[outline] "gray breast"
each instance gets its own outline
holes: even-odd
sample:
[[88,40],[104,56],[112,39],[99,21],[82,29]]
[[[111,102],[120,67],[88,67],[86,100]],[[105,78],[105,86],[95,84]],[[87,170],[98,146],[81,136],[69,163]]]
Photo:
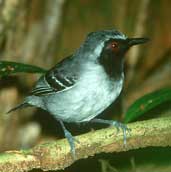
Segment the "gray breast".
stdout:
[[83,122],[88,121],[92,119],[96,116],[98,115],[105,109],[117,98],[121,91],[123,83],[123,75],[120,80],[114,81],[115,80],[110,80],[104,71],[104,69],[98,65],[96,65],[88,69],[89,68],[87,68],[85,73],[74,87],[70,89],[63,92],[57,93],[53,95],[49,95],[47,98],[45,95],[44,100],[46,109],[58,119],[60,119],[66,122]]

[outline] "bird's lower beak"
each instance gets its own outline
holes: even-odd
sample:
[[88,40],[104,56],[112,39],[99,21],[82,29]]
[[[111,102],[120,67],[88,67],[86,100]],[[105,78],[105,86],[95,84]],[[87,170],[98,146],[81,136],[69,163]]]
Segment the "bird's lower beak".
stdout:
[[127,38],[128,43],[127,41],[129,47],[132,46],[145,43],[149,41],[149,38]]

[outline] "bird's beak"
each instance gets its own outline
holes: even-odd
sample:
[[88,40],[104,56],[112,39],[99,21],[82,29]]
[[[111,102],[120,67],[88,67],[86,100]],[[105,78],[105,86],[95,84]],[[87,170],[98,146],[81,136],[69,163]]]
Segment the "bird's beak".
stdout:
[[149,38],[127,38],[127,43],[129,47],[136,45],[145,43],[149,41]]

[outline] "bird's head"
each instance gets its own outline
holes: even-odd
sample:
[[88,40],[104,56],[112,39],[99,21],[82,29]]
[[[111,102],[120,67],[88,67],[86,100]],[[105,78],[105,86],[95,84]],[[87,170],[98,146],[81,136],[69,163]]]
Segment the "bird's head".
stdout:
[[82,45],[81,48],[86,57],[90,61],[94,61],[99,63],[103,65],[108,73],[112,73],[113,71],[122,70],[122,69],[124,58],[123,58],[125,54],[128,50],[129,48],[135,45],[142,44],[148,41],[148,38],[129,38],[127,37],[123,34],[115,30],[104,30],[102,31],[92,32],[88,34],[88,35],[85,41]]

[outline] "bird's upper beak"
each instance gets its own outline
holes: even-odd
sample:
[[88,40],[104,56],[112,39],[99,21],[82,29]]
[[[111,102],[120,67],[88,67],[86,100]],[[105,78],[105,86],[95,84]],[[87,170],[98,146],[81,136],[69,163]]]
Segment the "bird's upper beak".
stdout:
[[129,47],[136,45],[145,43],[149,41],[149,38],[127,38],[127,43]]

